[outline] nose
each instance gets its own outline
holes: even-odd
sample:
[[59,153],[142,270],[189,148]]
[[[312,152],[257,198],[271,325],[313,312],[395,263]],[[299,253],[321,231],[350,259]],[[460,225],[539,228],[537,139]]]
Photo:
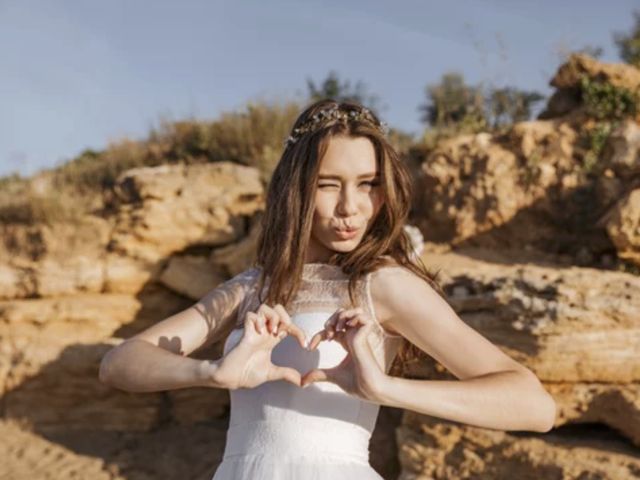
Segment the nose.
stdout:
[[342,190],[338,204],[338,212],[342,215],[347,217],[356,214],[358,210],[357,205],[357,195],[348,188]]

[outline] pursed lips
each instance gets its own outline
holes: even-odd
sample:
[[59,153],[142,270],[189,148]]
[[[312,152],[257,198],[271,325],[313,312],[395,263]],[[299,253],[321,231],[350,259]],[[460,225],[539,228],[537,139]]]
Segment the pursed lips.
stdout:
[[335,228],[336,231],[343,233],[350,233],[354,231],[358,230],[359,227],[348,227],[344,228]]

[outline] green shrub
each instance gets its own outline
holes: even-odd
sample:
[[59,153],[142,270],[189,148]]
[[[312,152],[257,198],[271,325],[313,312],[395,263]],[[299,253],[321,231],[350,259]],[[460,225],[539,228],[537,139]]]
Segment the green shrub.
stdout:
[[586,108],[588,114],[593,118],[601,120],[613,121],[635,116],[638,110],[638,93],[622,87],[615,86],[607,82],[593,80],[586,76],[583,76],[580,83],[582,95],[582,100]]
[[586,172],[599,171],[602,167],[600,160],[603,151],[613,130],[617,128],[623,120],[635,117],[638,113],[640,102],[640,96],[638,91],[634,91],[602,81],[583,76],[580,82],[582,101],[588,116],[593,119],[596,123],[587,123],[583,128],[581,134],[586,151],[583,158],[583,167]]

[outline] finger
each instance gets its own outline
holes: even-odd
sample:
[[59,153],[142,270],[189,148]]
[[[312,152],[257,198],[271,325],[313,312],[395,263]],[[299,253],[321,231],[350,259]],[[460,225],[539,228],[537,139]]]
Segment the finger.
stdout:
[[315,349],[320,342],[328,339],[326,330],[322,330],[313,335],[307,347],[308,350],[312,350]]
[[343,309],[343,311],[338,314],[336,329],[338,331],[344,331],[348,322],[354,318],[365,313],[363,311],[359,306],[355,308],[347,309]]
[[297,339],[299,343],[303,348],[307,348],[307,338],[305,332],[298,326],[294,324],[290,324],[285,326],[286,332],[292,335]]
[[338,315],[336,325],[336,331],[341,331],[345,330],[345,325],[347,321],[354,317],[353,316],[359,313],[354,309],[343,309]]
[[301,386],[305,387],[311,383],[316,382],[326,381],[330,381],[330,375],[329,369],[314,369],[306,374],[301,380]]
[[358,358],[369,357],[374,357],[368,338],[370,333],[373,328],[372,324],[367,324],[360,327],[357,331],[353,338],[352,347],[355,354]]
[[291,318],[284,308],[281,304],[277,304],[273,309],[279,314],[280,322],[277,328],[283,330],[297,338],[300,344],[304,348],[306,348],[306,335],[302,329],[291,321]]
[[278,331],[278,326],[280,322],[280,314],[273,308],[265,304],[264,305],[264,314],[267,320],[268,327],[268,331],[275,336],[277,335]]
[[363,325],[371,325],[375,322],[368,313],[365,313],[363,309],[359,308],[354,311],[355,315],[354,315],[349,319],[344,324],[350,326]]
[[271,307],[265,303],[260,305],[256,313],[262,314],[265,318],[265,323],[267,332],[276,335],[277,333],[276,329],[279,322],[279,314]]
[[247,320],[253,327],[258,334],[262,334],[264,329],[263,324],[262,318],[257,314],[253,312],[248,312],[246,318]]
[[301,386],[301,376],[299,372],[293,368],[285,367],[274,365],[271,371],[270,380],[284,380],[289,382],[297,386]]
[[274,315],[274,326],[273,331],[274,335],[278,335],[279,332],[285,330],[285,325],[290,324],[291,320],[289,315],[281,304],[277,304],[273,307]]
[[347,337],[348,330],[345,330],[337,332],[333,340],[341,345],[345,351],[349,352],[349,349]]
[[326,332],[326,339],[332,339],[335,335],[336,330],[336,326],[338,319],[338,315],[343,311],[342,307],[332,314],[327,320],[324,325],[324,328]]

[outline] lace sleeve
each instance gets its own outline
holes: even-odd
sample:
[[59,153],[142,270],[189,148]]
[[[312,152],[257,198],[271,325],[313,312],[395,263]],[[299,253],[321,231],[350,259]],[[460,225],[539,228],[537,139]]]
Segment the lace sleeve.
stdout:
[[221,338],[226,337],[229,332],[236,326],[237,322],[238,314],[250,293],[254,288],[260,273],[259,268],[250,268],[226,281],[216,287],[198,302],[198,307],[202,310],[203,314],[212,328],[212,335],[210,341],[214,342]]

